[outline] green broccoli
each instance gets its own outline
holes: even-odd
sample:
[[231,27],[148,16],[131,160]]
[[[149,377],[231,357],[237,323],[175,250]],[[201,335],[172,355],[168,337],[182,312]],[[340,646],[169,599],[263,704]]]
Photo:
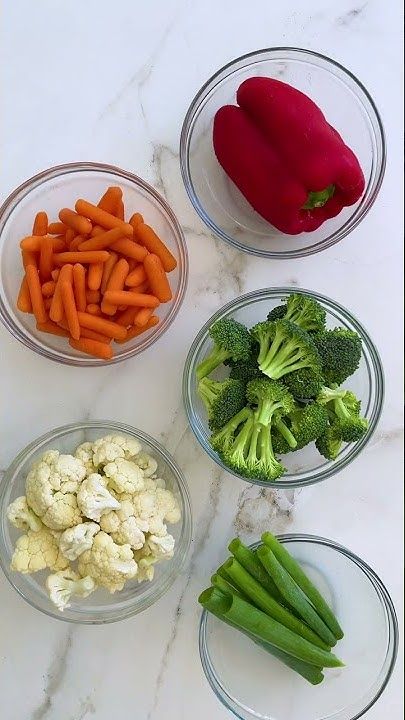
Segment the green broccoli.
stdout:
[[287,374],[307,367],[316,372],[320,372],[320,359],[314,343],[308,333],[301,328],[287,320],[278,320],[273,322],[265,321],[256,324],[251,331],[253,338],[259,342],[260,348],[258,362],[260,370],[271,379],[279,379]]
[[321,331],[325,328],[326,316],[326,312],[319,302],[308,296],[302,293],[294,293],[289,296],[286,301],[286,305],[277,306],[267,315],[268,320],[274,320],[283,318],[292,322],[298,325],[308,332],[317,332]]
[[297,443],[296,450],[300,449],[314,441],[324,433],[328,426],[328,412],[324,407],[313,402],[305,405],[301,407],[297,407],[288,417],[291,424],[291,431],[296,439]]
[[210,442],[211,446],[216,452],[220,453],[225,451],[232,446],[239,427],[252,417],[253,419],[253,410],[246,406],[243,409],[227,422],[225,426],[211,435]]
[[227,379],[223,381],[216,381],[206,377],[198,383],[198,392],[205,406],[208,416],[208,422],[210,429],[214,431],[220,429],[246,405],[246,393],[245,384],[239,380],[231,379]]
[[320,357],[323,377],[328,385],[335,383],[340,385],[350,376],[354,373],[359,366],[362,349],[362,341],[360,336],[356,332],[343,328],[338,327],[333,329],[314,334],[313,338]]
[[256,406],[255,416],[257,421],[266,426],[270,424],[275,413],[279,416],[285,415],[293,411],[294,405],[294,398],[282,382],[265,378],[257,378],[248,383],[246,392],[248,401],[250,405]]
[[343,389],[333,384],[332,388],[324,386],[317,397],[317,403],[326,407],[331,424],[340,430],[342,441],[347,442],[356,442],[364,435],[368,427],[368,420],[360,416],[361,406],[360,402],[353,392]]
[[334,460],[337,458],[343,442],[339,426],[332,424],[326,428],[325,432],[316,439],[315,444],[320,454],[328,460]]
[[198,366],[196,371],[197,379],[200,380],[208,375],[220,365],[231,358],[235,361],[247,361],[250,357],[252,346],[252,340],[248,329],[242,324],[231,318],[223,318],[214,323],[209,330],[209,334],[214,343],[214,347],[209,354]]
[[231,369],[229,377],[232,379],[239,380],[246,384],[251,380],[256,378],[263,377],[263,375],[257,365],[253,365],[248,362],[241,362],[234,365]]
[[293,396],[297,399],[308,399],[316,397],[320,391],[323,384],[323,379],[320,373],[309,368],[303,368],[301,369],[283,376],[283,381]]
[[256,479],[264,481],[274,481],[284,473],[285,469],[275,456],[272,448],[271,433],[270,425],[264,425],[256,421],[254,415],[247,419],[244,425],[237,435],[232,445],[219,453],[227,466],[248,479]]
[[[286,439],[281,433],[279,429],[279,424],[282,423],[289,432],[291,432],[282,420],[276,420],[272,429],[272,445],[274,453],[278,455],[284,455],[294,450]],[[296,442],[295,437],[294,440]]]

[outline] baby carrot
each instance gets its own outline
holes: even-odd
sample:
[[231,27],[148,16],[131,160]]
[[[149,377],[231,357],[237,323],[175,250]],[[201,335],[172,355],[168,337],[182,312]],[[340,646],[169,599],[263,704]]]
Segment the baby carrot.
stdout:
[[69,244],[68,251],[73,252],[78,251],[79,247],[83,242],[85,238],[81,235],[76,235]]
[[99,303],[101,299],[101,292],[98,290],[86,290],[86,302],[89,303]]
[[75,349],[86,354],[105,360],[110,360],[113,356],[113,351],[110,345],[99,342],[98,341],[86,338],[82,338],[79,340],[75,340],[71,338],[69,340],[69,344]]
[[[97,332],[81,327],[80,330],[80,338],[86,338],[97,341],[103,343],[108,344],[112,342],[112,338]],[[68,326],[66,320],[62,319],[57,325],[68,332]]]
[[116,208],[114,213],[116,217],[117,217],[121,220],[124,221],[125,217],[125,211],[124,204],[122,198],[118,200]]
[[53,271],[52,269],[51,275],[52,279],[56,282],[58,278],[60,271],[60,269],[56,268]]
[[87,218],[83,216],[79,213],[75,213],[74,211],[67,208],[63,208],[59,213],[59,218],[64,224],[73,229],[76,233],[86,235],[90,233],[92,229],[92,224]]
[[82,252],[76,251],[78,252],[68,252],[56,253],[54,256],[54,261],[56,265],[62,265],[66,263],[80,263],[84,264],[99,263],[103,263],[108,260],[109,254],[107,251],[92,251]]
[[114,214],[117,208],[118,203],[122,198],[122,191],[120,187],[116,186],[110,186],[101,198],[97,206],[101,209],[109,213]]
[[151,227],[144,223],[139,223],[135,229],[135,237],[149,252],[155,254],[159,257],[166,272],[169,272],[175,269],[177,265],[177,261],[167,247],[160,239]]
[[69,332],[52,321],[48,320],[47,322],[41,323],[36,324],[37,329],[43,332],[59,336],[67,337],[69,336]]
[[118,259],[118,255],[114,252],[110,252],[110,256],[108,260],[103,264],[103,273],[102,280],[100,288],[101,293],[104,293],[106,289],[109,280],[113,269]]
[[48,217],[46,212],[42,211],[37,213],[34,221],[32,233],[33,236],[43,236],[47,234],[48,230]]
[[124,311],[120,313],[120,315],[115,318],[115,322],[120,325],[124,327],[128,327],[134,324],[134,320],[135,316],[140,310],[136,307],[129,307]]
[[135,287],[131,287],[130,290],[131,292],[140,293],[148,293],[149,291],[149,285],[148,281],[145,281],[139,285]]
[[50,298],[44,298],[44,306],[47,311],[49,311],[51,307],[52,303],[53,297],[48,297]]
[[149,254],[144,261],[144,267],[151,291],[159,300],[160,302],[165,303],[172,299],[172,293],[165,270],[159,257],[154,254]]
[[114,322],[105,319],[101,317],[93,316],[90,314],[83,312],[79,312],[78,315],[79,323],[81,327],[87,328],[108,336],[115,339],[124,339],[127,333],[126,329]]
[[87,277],[88,288],[95,291],[99,289],[101,284],[102,277],[103,271],[103,263],[94,263],[90,265],[88,272],[88,279]]
[[90,235],[91,238],[95,237],[100,234],[105,233],[105,229],[98,225],[94,225]]
[[79,199],[75,204],[75,208],[78,213],[88,218],[93,222],[107,229],[111,229],[115,227],[120,227],[126,237],[132,237],[133,233],[133,227],[128,223],[126,223],[113,215],[82,199]]
[[[128,262],[122,257],[114,266],[107,284],[107,290],[114,291],[118,291],[123,289],[126,278],[128,274],[129,268]],[[108,303],[105,298],[105,292],[101,306],[102,312],[108,315],[114,315],[117,309],[118,304]]]
[[50,319],[56,323],[59,323],[63,316],[64,311],[61,294],[62,283],[65,281],[71,282],[73,275],[73,267],[71,264],[67,264],[62,267],[56,283],[55,289],[49,313]]
[[122,239],[123,235],[121,228],[114,228],[108,231],[100,233],[95,237],[86,240],[82,240],[81,244],[79,246],[80,251],[103,250],[107,248],[111,245],[118,240]]
[[143,283],[146,279],[146,274],[144,266],[140,264],[133,271],[129,273],[125,281],[125,285],[131,287],[135,287]]
[[80,337],[80,327],[77,314],[77,308],[76,308],[72,283],[68,281],[63,281],[61,288],[61,295],[63,307],[70,334],[72,338],[78,340]]
[[101,316],[102,314],[99,304],[93,303],[89,303],[86,307],[86,312],[94,316]]
[[121,239],[111,245],[112,249],[130,258],[132,258],[139,262],[143,261],[147,254],[147,250],[143,247],[139,245],[131,240],[127,239]]
[[65,234],[67,230],[67,226],[63,223],[59,222],[49,223],[47,232],[51,235],[63,235]]
[[155,308],[160,304],[158,299],[154,296],[150,294],[135,293],[128,291],[116,291],[106,290],[104,297],[106,301],[118,306],[123,305],[141,307]]
[[136,227],[141,223],[145,223],[144,222],[143,216],[139,213],[134,213],[131,217],[129,221],[135,232]]
[[126,342],[132,339],[145,332],[159,323],[159,319],[157,316],[153,315],[148,322],[143,328],[139,328],[135,326],[131,328],[127,331],[127,337],[123,340],[116,340],[117,343],[121,344]]
[[44,236],[42,240],[40,252],[39,267],[39,273],[41,281],[44,282],[50,278],[53,267],[53,239],[49,236]]
[[[44,238],[44,236],[29,236],[20,241],[20,248],[25,251],[34,252],[40,252]],[[52,243],[53,251],[56,252],[63,251],[65,248],[65,242],[63,239],[52,237]]]
[[37,257],[35,253],[30,251],[24,250],[22,250],[21,253],[22,257],[22,261],[24,269],[29,265],[37,266]]
[[26,269],[26,275],[33,312],[38,323],[39,322],[46,322],[48,318],[44,305],[44,300],[42,294],[38,271],[33,265],[28,265]]
[[42,295],[46,298],[47,298],[51,297],[54,293],[56,284],[53,280],[50,280],[42,284]]
[[65,241],[68,248],[70,244],[74,238],[76,234],[73,228],[67,228],[65,236]]
[[134,322],[133,324],[137,327],[141,328],[146,326],[148,322],[154,313],[154,308],[142,308],[137,311],[134,317]]
[[24,275],[23,279],[21,283],[17,301],[17,308],[21,311],[27,313],[32,313],[32,306],[30,294],[26,276]]
[[86,271],[83,265],[76,263],[73,267],[72,276],[73,274],[73,284],[76,308],[80,311],[85,311],[87,303],[86,292]]

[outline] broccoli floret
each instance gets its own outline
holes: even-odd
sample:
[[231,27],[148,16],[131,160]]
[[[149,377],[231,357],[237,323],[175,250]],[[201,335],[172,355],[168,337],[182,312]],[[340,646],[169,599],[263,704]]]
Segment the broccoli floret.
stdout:
[[210,429],[214,431],[220,429],[246,405],[246,387],[244,383],[239,380],[229,379],[219,382],[206,377],[198,383],[198,392],[206,408],[208,416],[208,422]]
[[316,397],[320,391],[323,384],[323,379],[320,373],[309,368],[304,368],[285,375],[284,374],[283,381],[293,396],[298,399],[308,399]]
[[337,457],[341,448],[343,440],[342,439],[339,426],[333,424],[328,426],[323,434],[316,439],[315,444],[320,454],[328,460],[335,460]]
[[248,407],[244,407],[243,409],[227,422],[225,426],[213,434],[210,439],[210,443],[214,450],[219,453],[225,451],[231,447],[237,433],[239,426],[246,422],[249,418],[253,418],[253,413],[252,409]]
[[[284,455],[292,451],[293,449],[285,438],[280,432],[278,428],[278,424],[276,421],[272,430],[272,445],[274,453],[278,455]],[[283,422],[282,420],[278,422]]]
[[354,373],[359,366],[362,349],[362,341],[360,336],[356,332],[343,328],[336,328],[314,334],[313,338],[321,360],[322,372],[325,382],[329,385],[333,383],[340,385],[350,376]]
[[314,441],[324,433],[328,426],[328,413],[324,406],[315,403],[309,403],[306,405],[296,409],[288,416],[291,424],[291,431],[296,439],[297,443],[296,450],[300,449]]
[[285,315],[285,319],[289,320],[308,332],[320,332],[325,328],[326,318],[326,312],[319,302],[308,296],[302,293],[296,293],[289,296],[286,303],[287,310]]
[[297,440],[287,423],[287,418],[283,418],[283,419],[276,414],[273,423],[273,428],[272,435],[274,448],[282,448],[281,450],[277,449],[276,451],[283,454],[297,448]]
[[272,447],[270,425],[264,425],[256,421],[254,415],[248,419],[236,437],[233,445],[220,453],[225,463],[241,475],[250,479],[258,479],[264,481],[274,481],[284,473],[285,469],[275,456]]
[[294,405],[294,398],[282,382],[265,378],[258,378],[248,382],[246,393],[249,404],[256,406],[256,410],[255,414],[257,422],[267,426],[270,424],[275,413],[280,417],[293,411]]
[[232,379],[239,380],[246,384],[251,380],[258,378],[263,376],[257,365],[254,366],[249,363],[242,363],[242,362],[232,366],[229,377]]
[[287,312],[287,305],[283,304],[285,305],[279,305],[275,307],[271,310],[267,316],[267,320],[272,321],[284,318]]
[[253,338],[259,342],[260,348],[258,362],[260,370],[271,379],[279,379],[287,374],[307,367],[316,372],[320,372],[320,361],[318,353],[310,335],[301,328],[287,320],[278,320],[273,322],[267,321],[261,322],[254,326],[251,331]]
[[214,343],[214,347],[206,358],[198,365],[196,373],[198,381],[207,376],[221,364],[230,359],[236,362],[241,361],[247,361],[250,357],[252,346],[252,339],[248,330],[244,325],[231,318],[223,318],[212,325],[208,332]]
[[364,435],[368,428],[368,420],[360,416],[361,404],[353,392],[342,389],[335,385],[331,387],[323,387],[317,398],[317,403],[326,407],[331,424],[339,428],[341,437],[344,442],[356,442]]

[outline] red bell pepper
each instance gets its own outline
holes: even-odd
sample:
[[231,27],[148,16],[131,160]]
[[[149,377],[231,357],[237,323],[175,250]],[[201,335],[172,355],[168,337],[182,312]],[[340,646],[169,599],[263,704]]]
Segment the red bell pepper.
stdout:
[[213,136],[214,150],[221,165],[256,211],[283,233],[296,234],[315,230],[327,219],[335,216],[346,206],[354,204],[362,195],[365,185],[364,176],[356,156],[326,119],[321,110],[309,97],[286,83],[268,78],[249,78],[238,88],[237,99],[239,106],[223,106],[215,115]]

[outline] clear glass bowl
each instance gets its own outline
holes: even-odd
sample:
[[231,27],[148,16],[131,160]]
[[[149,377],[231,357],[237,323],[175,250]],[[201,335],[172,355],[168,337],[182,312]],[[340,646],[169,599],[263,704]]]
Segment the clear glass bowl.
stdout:
[[[6,327],[15,338],[34,351],[52,360],[66,364],[84,367],[97,366],[119,362],[140,353],[157,340],[169,327],[180,309],[186,289],[188,273],[188,258],[184,236],[178,220],[169,206],[158,192],[139,177],[118,168],[104,164],[83,162],[61,165],[40,173],[19,186],[6,200],[0,208],[0,317]],[[165,242],[177,260],[178,266],[170,275],[173,297],[172,301],[159,307],[160,324],[125,344],[114,344],[114,358],[108,361],[92,358],[76,351],[68,345],[66,339],[37,331],[33,316],[19,312],[15,305],[22,276],[22,269],[19,242],[22,237],[30,234],[34,217],[39,210],[46,210],[50,219],[56,220],[61,207],[72,207],[80,196],[92,202],[98,202],[108,185],[119,185],[123,191],[127,216],[138,210]]]
[[[345,636],[337,645],[335,651],[347,666],[338,670],[326,670],[323,683],[314,687],[283,665],[244,636],[205,611],[200,619],[199,646],[202,665],[209,684],[219,700],[240,720],[355,720],[365,714],[382,694],[391,676],[396,660],[398,641],[398,628],[396,615],[391,598],[379,577],[365,562],[345,548],[330,540],[308,535],[288,534],[278,538],[304,567],[306,572],[332,606],[345,632]],[[260,543],[251,545],[254,550]]]
[[[382,409],[384,394],[384,376],[380,358],[378,352],[366,330],[349,311],[331,299],[309,290],[299,290],[319,301],[326,310],[327,327],[341,326],[355,331],[361,336],[363,345],[361,361],[358,370],[343,384],[354,392],[362,402],[362,415],[369,420],[369,428],[360,441],[344,446],[335,461],[328,461],[319,454],[313,443],[300,450],[282,457],[282,461],[287,469],[286,473],[274,483],[255,480],[247,480],[229,469],[222,461],[209,443],[210,432],[208,427],[205,409],[197,393],[196,368],[208,353],[213,345],[208,333],[211,325],[220,318],[231,317],[251,327],[256,323],[265,319],[272,308],[280,304],[283,298],[297,291],[292,287],[259,289],[242,296],[219,309],[202,328],[193,342],[186,360],[183,377],[183,398],[190,425],[198,441],[211,458],[224,469],[243,480],[265,487],[272,485],[282,489],[310,485],[326,479],[337,473],[348,465],[362,450],[370,439],[377,425]],[[215,376],[219,379],[228,374],[222,367]]]
[[[383,179],[386,161],[386,147],[382,123],[376,107],[369,93],[354,75],[337,62],[318,53],[303,49],[282,47],[256,51],[235,59],[219,70],[205,83],[191,103],[183,124],[180,145],[180,164],[185,188],[196,211],[211,231],[238,249],[263,257],[276,258],[289,258],[305,256],[321,251],[340,241],[360,223],[376,199]],[[225,104],[236,104],[236,91],[242,82],[251,76],[264,76],[278,78],[304,92],[319,105],[329,122],[334,126],[357,155],[366,178],[366,189],[364,195],[356,205],[344,209],[337,217],[326,222],[317,231],[296,236],[289,236],[279,232],[257,214],[219,165],[213,149],[212,138],[213,119],[217,110]]]
[[[92,624],[108,623],[124,619],[141,612],[156,602],[171,586],[181,571],[186,560],[192,536],[192,521],[190,497],[186,482],[181,471],[167,451],[153,438],[139,430],[118,422],[92,421],[63,426],[52,431],[35,440],[19,453],[5,473],[0,485],[0,565],[11,584],[30,605],[53,618],[75,623]],[[137,438],[145,450],[157,460],[159,475],[166,481],[166,485],[175,495],[180,505],[182,515],[179,523],[170,526],[170,532],[176,539],[174,555],[169,561],[156,564],[153,582],[137,583],[136,579],[127,583],[122,591],[111,594],[101,588],[85,599],[73,599],[71,606],[60,613],[50,601],[45,588],[45,580],[49,571],[43,571],[32,574],[22,574],[10,571],[10,564],[16,540],[22,533],[9,524],[6,514],[7,507],[16,497],[25,494],[25,479],[33,463],[47,450],[56,449],[69,454],[82,442],[91,441],[111,433]]]

